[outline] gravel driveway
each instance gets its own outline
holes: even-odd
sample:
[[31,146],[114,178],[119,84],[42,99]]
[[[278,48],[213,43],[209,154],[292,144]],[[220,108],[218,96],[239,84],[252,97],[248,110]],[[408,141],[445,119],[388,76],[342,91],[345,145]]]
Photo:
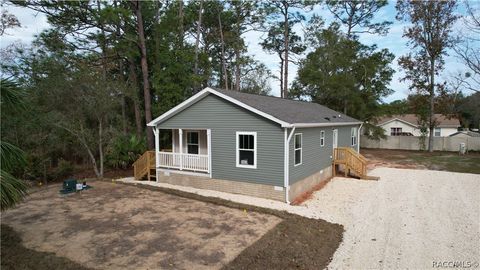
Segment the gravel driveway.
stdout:
[[360,269],[373,268],[377,269],[408,268],[422,269],[435,268],[435,264],[453,261],[473,265],[480,263],[480,175],[424,170],[377,168],[369,173],[381,177],[381,181],[361,181],[353,179],[335,178],[323,189],[315,193],[312,199],[306,202],[305,206],[310,210],[318,209],[321,215],[345,225],[345,232],[343,241],[328,268],[335,269]]

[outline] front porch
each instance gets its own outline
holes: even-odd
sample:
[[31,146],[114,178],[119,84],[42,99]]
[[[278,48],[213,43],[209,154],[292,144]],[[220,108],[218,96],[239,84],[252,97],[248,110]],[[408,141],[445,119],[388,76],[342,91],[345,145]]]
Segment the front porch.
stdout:
[[133,164],[134,170],[134,176],[137,181],[145,177],[149,180],[156,175],[156,170],[170,171],[181,174],[196,174],[204,176],[211,177],[211,150],[210,129],[154,129],[155,139],[155,151],[147,151]]
[[178,173],[197,173],[204,174],[208,177],[211,172],[211,154],[210,131],[209,129],[158,129],[154,131],[156,139],[156,147],[155,164],[157,169],[172,170]]

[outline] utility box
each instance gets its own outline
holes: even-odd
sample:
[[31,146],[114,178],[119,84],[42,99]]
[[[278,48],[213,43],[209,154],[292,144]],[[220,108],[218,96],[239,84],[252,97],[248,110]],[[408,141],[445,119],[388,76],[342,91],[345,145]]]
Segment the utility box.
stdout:
[[462,155],[464,155],[466,152],[466,144],[464,143],[460,143],[459,149],[459,153]]
[[66,179],[68,180],[64,180],[63,184],[63,188],[64,192],[68,193],[77,191],[76,190],[77,180],[75,179]]

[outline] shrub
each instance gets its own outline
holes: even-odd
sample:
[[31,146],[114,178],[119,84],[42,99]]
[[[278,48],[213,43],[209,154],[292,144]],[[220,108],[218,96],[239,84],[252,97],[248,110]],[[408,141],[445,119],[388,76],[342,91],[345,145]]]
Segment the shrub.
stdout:
[[57,167],[54,171],[53,174],[53,178],[56,180],[61,180],[73,175],[74,168],[72,164],[68,161],[61,159],[60,160]]
[[113,140],[111,144],[107,147],[106,156],[106,164],[111,167],[116,168],[120,168],[125,169],[131,166],[136,159],[138,159],[146,149],[146,145],[145,140],[132,135],[133,136],[120,136]]

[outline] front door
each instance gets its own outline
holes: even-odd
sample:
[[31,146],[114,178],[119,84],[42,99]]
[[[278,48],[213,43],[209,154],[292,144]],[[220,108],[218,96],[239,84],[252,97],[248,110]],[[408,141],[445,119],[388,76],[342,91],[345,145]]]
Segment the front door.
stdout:
[[337,148],[338,144],[338,129],[333,129],[332,138],[333,138],[332,147],[332,153],[334,149]]

